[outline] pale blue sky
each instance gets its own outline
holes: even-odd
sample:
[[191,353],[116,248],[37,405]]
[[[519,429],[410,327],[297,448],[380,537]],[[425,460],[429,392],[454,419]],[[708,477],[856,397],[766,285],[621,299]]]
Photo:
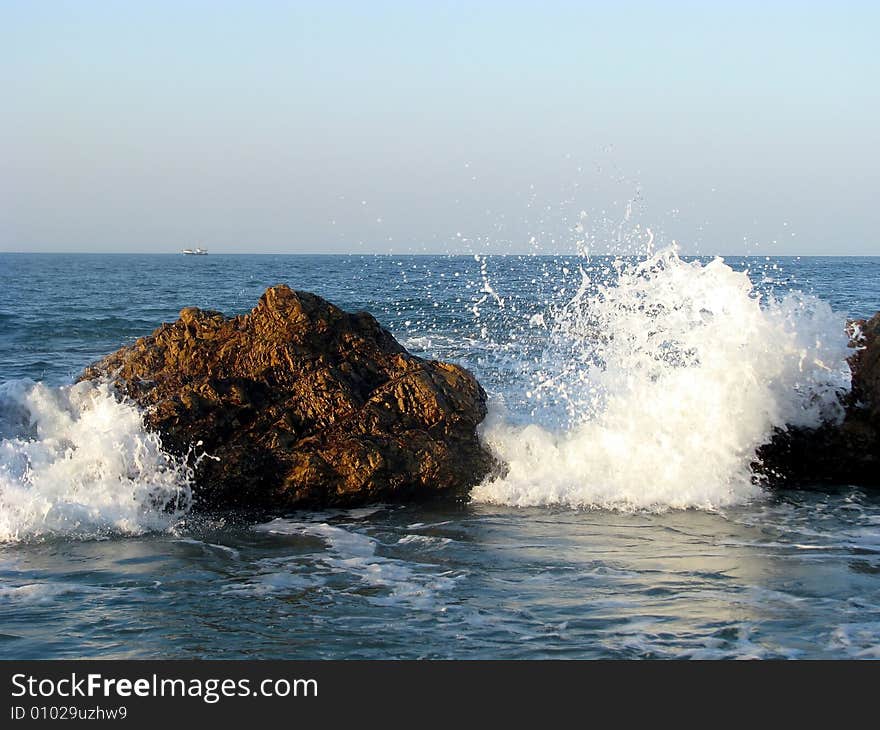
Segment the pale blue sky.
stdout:
[[571,250],[571,225],[580,210],[617,220],[630,197],[641,196],[636,219],[693,253],[878,254],[880,139],[880,2],[455,2],[85,1],[0,0],[0,251],[175,251],[186,245],[204,245],[213,252],[405,252]]

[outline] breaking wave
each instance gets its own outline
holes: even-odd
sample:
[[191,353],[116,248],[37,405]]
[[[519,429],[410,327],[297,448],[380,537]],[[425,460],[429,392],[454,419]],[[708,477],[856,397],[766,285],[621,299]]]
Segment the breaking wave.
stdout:
[[643,260],[618,260],[610,277],[596,281],[582,269],[579,291],[566,305],[547,313],[548,343],[527,396],[556,412],[556,423],[517,423],[496,403],[482,430],[483,441],[508,466],[503,476],[487,480],[472,492],[474,501],[521,506],[564,505],[578,508],[657,509],[693,507],[711,509],[747,501],[762,493],[751,467],[758,447],[768,441],[774,429],[789,425],[812,426],[842,417],[839,396],[850,387],[845,319],[816,297],[794,292],[778,299],[758,293],[746,272],[735,271],[719,257],[708,263],[682,260],[673,249],[665,249]]
[[164,453],[158,436],[145,430],[141,412],[132,404],[118,401],[108,385],[85,382],[70,386],[52,387],[27,380],[14,380],[0,384],[0,542],[12,542],[57,536],[91,538],[109,534],[138,534],[171,528],[190,507],[192,470],[183,462]]

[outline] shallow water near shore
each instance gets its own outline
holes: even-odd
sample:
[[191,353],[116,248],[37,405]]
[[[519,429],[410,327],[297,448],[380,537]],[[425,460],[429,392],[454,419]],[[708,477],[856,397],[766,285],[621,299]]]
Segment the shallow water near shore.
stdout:
[[[587,276],[617,287],[611,261],[558,257],[69,256],[0,254],[0,425],[2,429],[0,523],[0,646],[6,658],[415,658],[880,657],[880,493],[854,488],[766,493],[740,480],[742,456],[776,417],[775,410],[753,424],[740,417],[711,424],[733,424],[729,447],[705,456],[711,467],[699,472],[669,470],[653,479],[585,454],[610,434],[648,471],[664,457],[692,453],[669,444],[683,428],[699,435],[703,414],[691,427],[658,413],[645,422],[646,434],[618,430],[613,404],[645,392],[658,377],[670,388],[703,341],[677,335],[678,350],[642,361],[613,343],[601,350],[603,371],[660,362],[664,369],[637,383],[605,380],[587,397],[595,363],[569,369],[590,319],[569,307]],[[316,292],[347,309],[368,309],[415,354],[460,362],[473,370],[490,394],[494,417],[483,436],[511,454],[532,450],[508,481],[484,486],[475,500],[274,515],[260,520],[204,518],[171,509],[164,522],[126,497],[180,488],[172,468],[132,417],[96,396],[64,390],[87,363],[175,318],[189,304],[234,313],[250,310],[266,286],[282,282]],[[880,309],[880,259],[761,259],[727,259],[724,271],[673,263],[677,293],[706,276],[690,298],[698,314],[707,307],[700,297],[723,282],[736,289],[745,270],[752,285],[733,314],[754,317],[752,330],[789,326],[825,365],[790,382],[788,371],[766,370],[767,341],[709,340],[714,349],[751,347],[753,368],[781,388],[742,393],[741,387],[713,387],[734,366],[715,368],[704,355],[687,380],[704,377],[700,398],[736,408],[771,398],[785,416],[802,402],[784,395],[809,381],[810,393],[836,387],[834,323]],[[802,309],[765,320],[766,300],[801,291],[811,299]],[[600,322],[626,328],[629,299]],[[642,450],[631,448],[645,434],[658,438]],[[761,313],[749,308],[761,295]]]
[[88,541],[54,540],[2,549],[0,607],[5,657],[412,658],[859,657],[880,659],[880,500],[850,489],[830,495],[789,493],[752,506],[716,514],[693,510],[648,515],[440,504],[290,516],[254,526],[190,526],[175,534]]

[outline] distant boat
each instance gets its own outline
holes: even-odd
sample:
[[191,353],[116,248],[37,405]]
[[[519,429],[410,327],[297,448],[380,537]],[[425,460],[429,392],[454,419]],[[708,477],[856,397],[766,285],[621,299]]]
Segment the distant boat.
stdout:
[[187,248],[181,252],[185,255],[207,255],[208,253],[207,249],[197,248],[193,249]]

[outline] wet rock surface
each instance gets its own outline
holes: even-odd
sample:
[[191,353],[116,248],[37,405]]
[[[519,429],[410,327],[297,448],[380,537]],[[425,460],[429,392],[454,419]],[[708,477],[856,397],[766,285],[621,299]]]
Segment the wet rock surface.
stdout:
[[757,471],[767,476],[771,484],[786,486],[857,485],[880,488],[880,311],[868,320],[857,320],[850,323],[851,343],[855,350],[849,361],[852,374],[852,388],[845,401],[845,416],[840,424],[828,424],[818,429],[793,429],[777,432],[772,441],[759,449]]
[[185,308],[178,319],[89,367],[80,379],[110,379],[122,393],[144,408],[146,425],[161,434],[164,447],[173,454],[208,453],[196,466],[196,504],[209,508],[309,507],[413,499],[441,492],[462,492],[482,479],[494,464],[480,444],[475,430],[486,414],[486,394],[473,376],[460,366],[413,357],[368,312],[348,313],[313,294],[278,286],[267,289],[252,312],[231,318],[215,311]]

